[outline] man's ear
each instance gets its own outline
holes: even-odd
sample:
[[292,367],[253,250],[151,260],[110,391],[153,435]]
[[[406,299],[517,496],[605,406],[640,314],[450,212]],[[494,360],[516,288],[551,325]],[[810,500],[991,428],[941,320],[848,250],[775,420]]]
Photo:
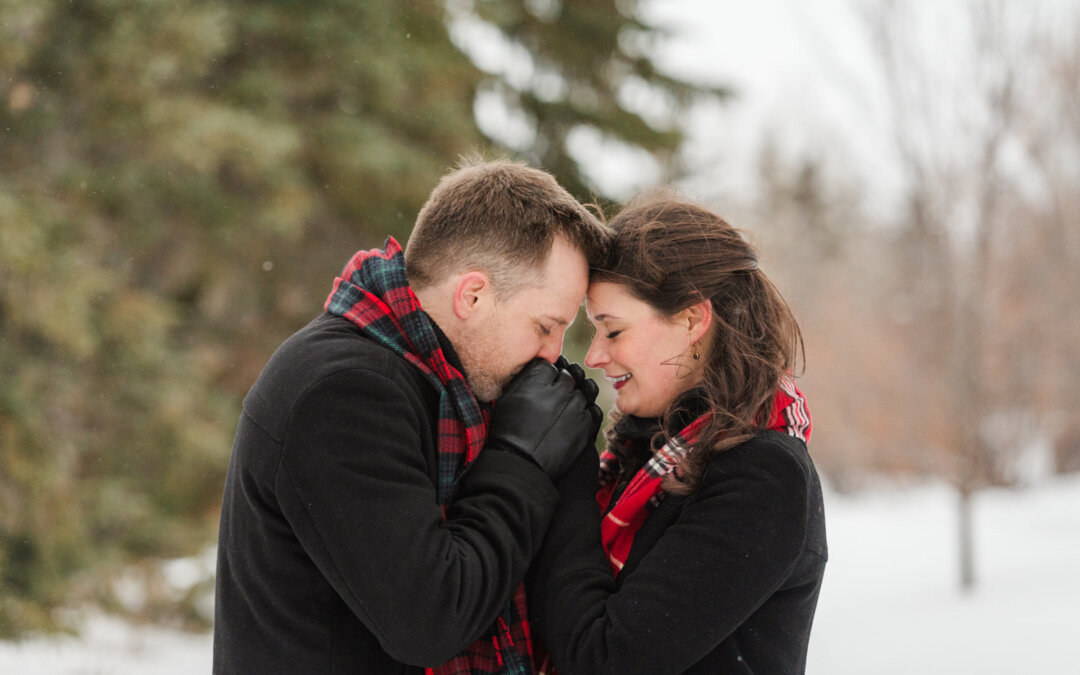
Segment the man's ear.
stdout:
[[493,293],[490,279],[484,272],[476,270],[463,273],[459,278],[454,288],[453,303],[453,309],[456,317],[461,320],[465,320],[486,309],[486,304],[493,298]]
[[682,312],[683,318],[686,322],[691,344],[695,343],[702,339],[706,334],[712,322],[713,316],[711,301],[706,299],[688,307]]

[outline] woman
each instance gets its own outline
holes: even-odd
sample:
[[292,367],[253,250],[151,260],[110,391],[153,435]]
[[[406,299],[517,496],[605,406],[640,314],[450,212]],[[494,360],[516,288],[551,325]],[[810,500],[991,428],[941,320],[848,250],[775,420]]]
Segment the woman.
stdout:
[[611,223],[614,237],[608,263],[593,272],[586,301],[588,314],[597,331],[584,363],[602,370],[616,391],[614,420],[598,476],[596,456],[588,452],[558,484],[561,500],[532,573],[530,600],[534,630],[550,656],[543,671],[565,673],[798,673],[804,670],[809,635],[827,555],[821,489],[805,444],[811,428],[805,401],[789,375],[802,346],[800,330],[786,303],[758,266],[755,250],[722,218],[696,205],[661,196],[624,209]]

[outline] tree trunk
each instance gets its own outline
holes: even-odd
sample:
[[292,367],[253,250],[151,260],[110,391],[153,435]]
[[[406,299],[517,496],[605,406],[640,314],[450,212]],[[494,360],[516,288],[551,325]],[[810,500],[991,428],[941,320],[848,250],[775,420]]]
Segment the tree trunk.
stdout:
[[958,532],[961,591],[968,593],[974,589],[975,583],[975,562],[974,539],[973,506],[973,491],[967,488],[960,488],[958,503]]

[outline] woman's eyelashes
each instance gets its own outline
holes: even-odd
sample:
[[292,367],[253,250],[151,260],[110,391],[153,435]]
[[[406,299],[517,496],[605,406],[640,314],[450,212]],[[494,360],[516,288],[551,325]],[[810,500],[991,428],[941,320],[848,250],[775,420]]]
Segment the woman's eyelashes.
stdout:
[[593,326],[593,339],[596,339],[596,336],[603,335],[605,339],[609,340],[619,336],[619,334],[623,332],[623,328],[613,329],[608,329],[603,326]]
[[623,332],[624,329],[608,329],[602,324],[598,325],[594,323],[592,338],[594,339],[602,334],[605,339],[613,339]]

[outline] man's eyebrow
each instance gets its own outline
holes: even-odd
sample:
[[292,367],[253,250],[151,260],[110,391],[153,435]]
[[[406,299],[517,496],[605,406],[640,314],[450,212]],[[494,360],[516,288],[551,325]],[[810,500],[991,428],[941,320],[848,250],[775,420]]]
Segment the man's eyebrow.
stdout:
[[568,326],[570,321],[551,315],[542,315],[541,318],[542,319],[552,322],[562,326]]

